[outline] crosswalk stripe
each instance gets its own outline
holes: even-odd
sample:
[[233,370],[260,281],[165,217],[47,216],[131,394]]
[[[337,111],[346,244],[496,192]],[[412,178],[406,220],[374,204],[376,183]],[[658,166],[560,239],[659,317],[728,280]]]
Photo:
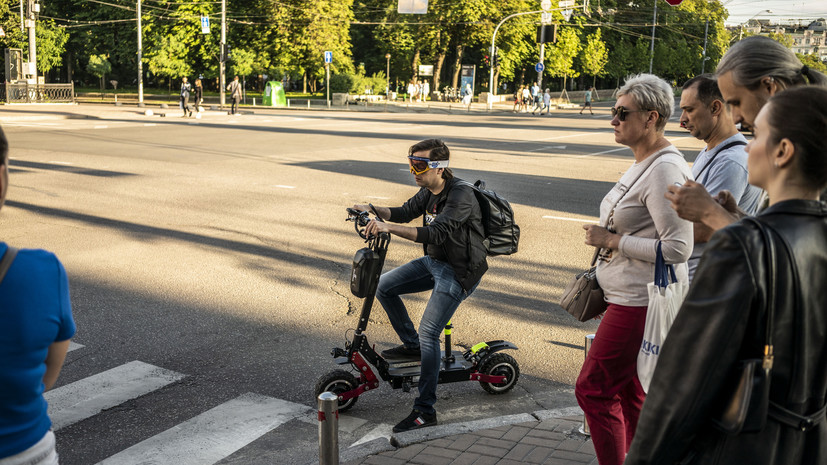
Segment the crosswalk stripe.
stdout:
[[248,393],[227,402],[127,449],[102,461],[97,465],[158,464],[195,465],[214,464],[281,425],[299,416],[312,414],[313,410],[306,406],[279,399]]
[[52,421],[54,431],[100,413],[104,410],[153,391],[185,377],[185,375],[138,361],[134,361],[49,391],[44,394],[48,404],[48,413]]
[[70,343],[67,351],[70,352],[84,347],[84,345],[80,344],[70,341]]

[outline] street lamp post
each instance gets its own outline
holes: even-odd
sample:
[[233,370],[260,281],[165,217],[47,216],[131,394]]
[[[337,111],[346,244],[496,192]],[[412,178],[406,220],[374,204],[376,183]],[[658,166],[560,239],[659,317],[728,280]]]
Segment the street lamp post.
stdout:
[[389,64],[391,56],[392,55],[388,52],[385,56],[387,62],[387,66],[386,81],[387,82],[386,89],[386,101],[390,100],[390,95],[389,74]]

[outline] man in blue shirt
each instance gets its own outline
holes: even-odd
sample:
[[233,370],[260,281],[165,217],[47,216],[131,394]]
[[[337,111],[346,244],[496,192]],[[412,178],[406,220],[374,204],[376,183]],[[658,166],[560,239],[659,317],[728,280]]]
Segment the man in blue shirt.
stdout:
[[[74,335],[76,328],[72,317],[66,272],[54,254],[43,250],[17,250],[0,241],[0,257],[14,257],[0,281],[0,384],[0,463],[35,465],[51,465],[58,464],[54,438],[43,392],[51,388],[56,381],[67,353],[70,338]],[[3,204],[9,187],[8,170],[8,142],[0,128],[0,209]]]
[[[706,74],[697,76],[687,81],[683,86],[680,105],[682,112],[680,118],[681,125],[687,128],[694,137],[704,141],[707,145],[696,158],[692,168],[693,177],[713,196],[724,190],[729,191],[742,210],[751,215],[757,211],[763,190],[748,184],[746,139],[736,128],[713,75]],[[690,283],[706,244],[714,231],[701,223],[694,223],[695,246],[688,262]]]

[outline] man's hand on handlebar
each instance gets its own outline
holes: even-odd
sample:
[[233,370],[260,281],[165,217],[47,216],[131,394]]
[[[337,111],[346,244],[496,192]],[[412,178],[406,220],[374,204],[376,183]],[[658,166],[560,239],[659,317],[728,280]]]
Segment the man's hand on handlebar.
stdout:
[[390,225],[380,219],[372,219],[366,227],[365,232],[368,237],[377,235],[380,233],[390,233]]

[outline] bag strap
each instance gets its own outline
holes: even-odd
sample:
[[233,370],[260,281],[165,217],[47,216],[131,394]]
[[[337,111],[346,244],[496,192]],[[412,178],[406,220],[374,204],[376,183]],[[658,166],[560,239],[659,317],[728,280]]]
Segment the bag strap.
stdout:
[[703,167],[699,173],[695,178],[699,180],[706,169],[709,168],[714,160],[721,152],[726,150],[735,146],[745,146],[747,145],[746,141],[738,140],[730,143],[717,150]]
[[776,308],[777,263],[775,240],[765,224],[755,217],[746,217],[743,219],[756,225],[761,233],[765,242],[769,267],[767,295],[766,328],[765,344],[763,362],[763,368],[767,370],[771,369],[773,364],[773,351],[772,336],[773,332],[774,316]]
[[827,420],[827,405],[810,415],[800,415],[787,409],[779,404],[769,400],[769,406],[768,413],[770,417],[781,423],[804,432],[807,432]]
[[[817,411],[809,415],[801,415],[788,409],[781,405],[775,402],[770,400],[768,412],[770,417],[781,423],[804,432],[810,431],[817,426],[827,421],[827,402]],[[796,300],[796,309],[800,312],[801,299],[799,274],[797,265],[794,259],[792,248],[786,239],[771,226],[753,218],[754,223],[759,224],[765,229],[761,231],[769,234],[769,230],[774,235],[778,236],[789,260],[792,272],[795,289],[794,290],[794,297]]]
[[[668,150],[660,154],[640,173],[637,176],[627,188],[612,205],[609,215],[607,215],[606,223],[601,225],[601,227],[607,228],[608,224],[614,213],[616,207],[629,191],[630,192],[635,183],[654,165],[657,159],[669,153],[680,155],[676,148],[675,150]],[[601,248],[596,248],[596,250],[590,266],[595,266]]]
[[667,287],[670,283],[669,277],[671,277],[671,282],[674,283],[678,282],[676,276],[674,265],[670,264],[666,265],[662,252],[662,242],[658,240],[655,268],[655,275],[654,282],[657,287]]
[[1,284],[6,274],[17,254],[18,249],[10,246],[8,246],[6,251],[3,257],[0,261],[0,282]]

